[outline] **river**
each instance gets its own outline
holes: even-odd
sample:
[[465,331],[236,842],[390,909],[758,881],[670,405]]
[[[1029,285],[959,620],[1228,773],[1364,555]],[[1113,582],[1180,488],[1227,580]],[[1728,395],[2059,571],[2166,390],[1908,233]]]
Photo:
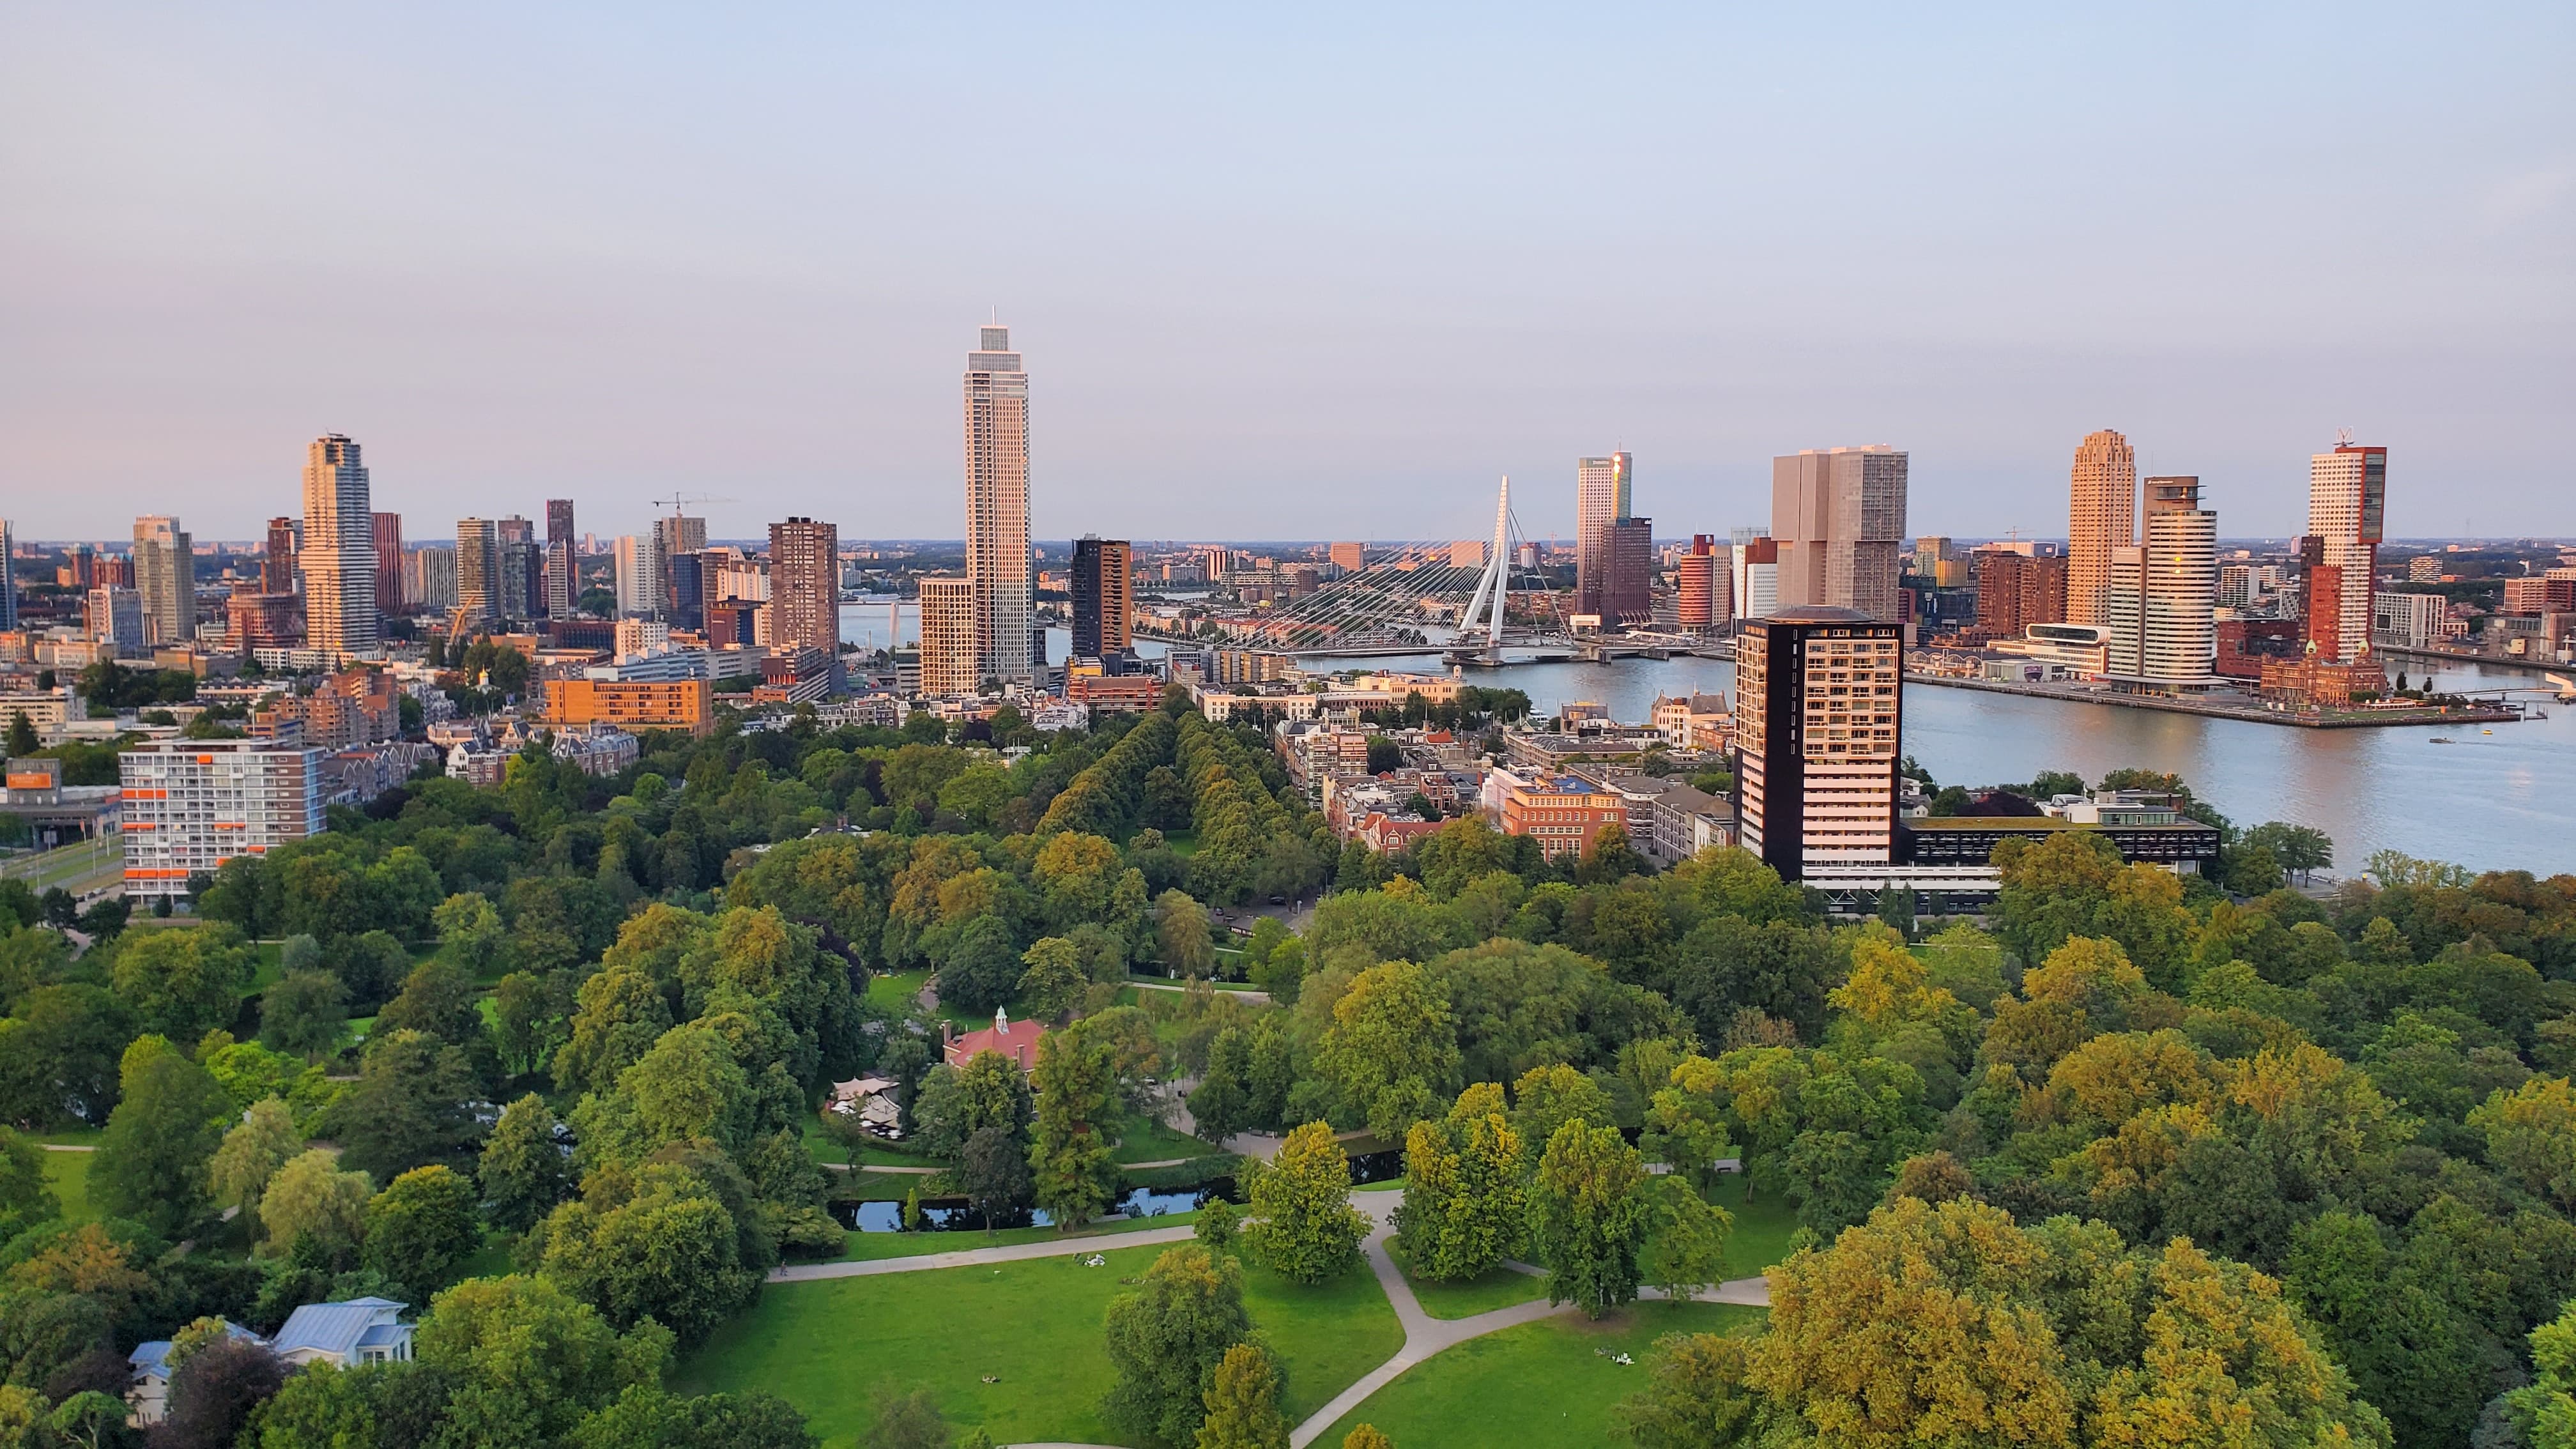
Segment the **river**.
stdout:
[[[2071,770],[2092,781],[2125,766],[2174,773],[2239,825],[2279,819],[2320,829],[2334,839],[2339,873],[2355,873],[2381,848],[2481,869],[2526,869],[2540,875],[2576,872],[2576,705],[2544,704],[2549,718],[2492,726],[2306,729],[2105,705],[2054,701],[1916,684],[1905,688],[1902,746],[1943,784],[1980,785],[2029,780],[2043,770]],[[1733,666],[1724,660],[1641,660],[1528,664],[1474,672],[1470,682],[1523,690],[1542,714],[1575,700],[1600,701],[1619,720],[1644,721],[1656,696],[1733,689]],[[2540,687],[2542,679],[2532,671],[2472,666],[2437,671],[2437,684],[2455,690]],[[844,639],[883,638],[888,617],[883,605],[843,607]],[[1440,672],[1436,654],[1314,664]],[[1050,654],[1064,656],[1063,630],[1052,630]],[[912,610],[906,607],[906,643],[915,632]]]

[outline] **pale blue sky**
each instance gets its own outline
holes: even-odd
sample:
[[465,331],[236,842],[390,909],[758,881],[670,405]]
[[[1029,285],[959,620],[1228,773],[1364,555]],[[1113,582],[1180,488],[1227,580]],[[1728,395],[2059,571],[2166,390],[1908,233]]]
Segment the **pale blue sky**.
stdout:
[[0,506],[25,536],[120,535],[135,512],[177,512],[202,536],[239,536],[295,503],[303,443],[325,429],[352,433],[413,538],[569,492],[589,529],[631,532],[674,486],[736,499],[706,508],[720,537],[792,512],[836,519],[846,537],[958,534],[958,370],[990,308],[1011,325],[1033,373],[1034,527],[1039,535],[1420,537],[1482,533],[1496,473],[1513,473],[1527,531],[1570,530],[1574,457],[1622,446],[1637,455],[1636,505],[1667,535],[1763,520],[1773,452],[1878,441],[1911,449],[1915,532],[2063,532],[2067,458],[2087,430],[2121,427],[2148,470],[2198,473],[2230,536],[2296,530],[2309,455],[2345,426],[2390,448],[2393,533],[2576,533],[2576,475],[2564,446],[2576,385],[2576,6],[1747,7],[1101,7],[98,5],[29,2],[0,10]]

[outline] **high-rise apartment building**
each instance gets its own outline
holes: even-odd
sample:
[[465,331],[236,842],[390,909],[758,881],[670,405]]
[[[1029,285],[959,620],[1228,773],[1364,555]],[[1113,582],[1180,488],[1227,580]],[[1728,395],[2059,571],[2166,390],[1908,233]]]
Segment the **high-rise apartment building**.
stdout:
[[663,611],[663,589],[657,530],[656,535],[622,536],[616,540],[614,552],[615,589],[618,613],[624,617],[658,617]]
[[498,549],[495,576],[494,608],[501,619],[524,622],[538,616],[538,606],[542,599],[542,550],[536,539],[535,524],[523,517],[515,515],[495,521]]
[[1632,627],[1652,624],[1652,592],[1655,573],[1651,518],[1630,516],[1615,521],[1608,527],[1608,576],[1602,599],[1604,624]]
[[573,499],[548,499],[546,505],[544,612],[551,618],[573,617],[579,592],[576,570],[576,538]]
[[676,605],[670,561],[679,555],[701,553],[707,546],[706,519],[675,514],[669,518],[656,519],[650,563],[654,571],[651,581],[653,595],[652,612],[658,616],[668,617]]
[[1676,618],[1685,632],[1705,632],[1727,617],[1719,602],[1719,592],[1730,582],[1719,568],[1713,535],[1693,535],[1689,549],[1676,562]]
[[964,402],[967,576],[976,591],[975,616],[977,645],[985,673],[1004,682],[1028,680],[1032,673],[1030,654],[1031,588],[1028,534],[1029,456],[1027,379],[1020,354],[1011,350],[1007,327],[982,327],[979,348],[969,355],[963,386]]
[[1736,648],[1739,789],[1742,842],[1788,880],[1799,879],[1809,865],[1884,863],[1894,860],[1901,728],[1902,625],[1838,607],[1792,605],[1747,623]]
[[407,551],[406,599],[410,607],[425,613],[445,613],[457,607],[458,582],[457,571],[458,551],[452,546],[433,545]]
[[919,580],[920,638],[920,693],[930,696],[976,694],[983,678],[981,646],[983,621],[980,594],[972,577],[930,577]]
[[111,657],[141,657],[150,649],[148,612],[140,595],[133,589],[102,584],[90,588],[84,601],[85,631],[90,640],[106,646]]
[[375,603],[380,629],[384,619],[403,617],[408,611],[400,514],[375,511],[372,515],[372,532],[376,566],[375,583]]
[[216,872],[223,862],[241,854],[263,854],[326,829],[321,766],[329,752],[319,747],[279,747],[269,740],[153,741],[119,753],[123,819],[124,891],[128,899],[188,895],[191,876]]
[[2066,623],[2068,596],[2067,560],[2061,556],[1987,547],[1974,553],[1973,574],[1977,591],[1977,628],[1991,638],[2021,638],[2030,624]]
[[2137,481],[2133,449],[2125,436],[2107,428],[2088,435],[2079,445],[2071,471],[2070,524],[2067,571],[2067,623],[2106,624],[2113,549],[2134,546]]
[[1347,573],[1357,573],[1364,567],[1365,555],[1365,544],[1358,542],[1334,542],[1328,546],[1328,559],[1331,564]]
[[494,519],[464,518],[457,525],[456,571],[457,609],[467,627],[488,625],[499,617],[502,589],[501,571],[503,563],[498,524]]
[[173,517],[149,515],[137,518],[133,527],[132,553],[135,589],[142,606],[146,641],[155,646],[183,644],[195,638],[195,602],[192,539]]
[[313,441],[303,475],[303,556],[307,647],[341,653],[372,651],[380,642],[380,629],[376,606],[376,556],[368,470],[363,466],[360,446],[346,436],[334,434]]
[[840,649],[838,622],[839,578],[836,524],[800,517],[770,526],[770,563],[772,646],[789,650],[809,648],[822,651],[837,671]]
[[1906,534],[1908,454],[1885,445],[1810,450],[1774,458],[1771,536],[1779,548],[1778,594],[1781,609],[1809,605],[1856,610],[1875,619],[1896,620],[1900,618],[1899,558]]
[[2312,616],[2310,636],[2331,659],[2357,662],[2370,652],[2371,603],[2376,581],[2376,552],[2383,535],[2387,458],[2386,448],[2345,443],[2328,452],[2312,456],[2308,534],[2319,540],[2322,566],[2334,570],[2332,593],[2321,598],[2312,586],[2311,598],[2326,605],[2331,613]]
[[271,595],[288,595],[296,592],[300,543],[297,537],[299,523],[294,517],[280,516],[268,520],[264,546],[260,561],[260,592]]
[[1737,529],[1733,550],[1738,622],[1764,617],[1777,611],[1780,601],[1778,589],[1778,545],[1765,530]]
[[1576,512],[1576,613],[1600,616],[1605,625],[1613,622],[1617,611],[1617,578],[1611,529],[1631,515],[1633,459],[1623,451],[1605,456],[1578,458]]
[[2216,514],[2201,507],[2197,476],[2167,476],[2146,478],[2138,675],[2152,687],[2163,689],[2203,689],[2214,683],[2216,588]]
[[1096,658],[1130,649],[1132,642],[1131,625],[1130,548],[1127,541],[1085,536],[1074,543],[1071,577],[1072,614],[1071,627],[1071,655],[1075,658]]

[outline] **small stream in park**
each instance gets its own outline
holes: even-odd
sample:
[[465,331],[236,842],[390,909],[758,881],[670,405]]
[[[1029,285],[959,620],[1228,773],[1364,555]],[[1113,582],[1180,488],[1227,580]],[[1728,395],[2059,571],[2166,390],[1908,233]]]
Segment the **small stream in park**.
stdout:
[[[1247,1199],[1235,1178],[1228,1176],[1181,1188],[1133,1187],[1113,1199],[1101,1218],[1130,1220],[1193,1211],[1219,1199],[1240,1205]],[[1029,1208],[990,1223],[962,1196],[945,1196],[921,1199],[922,1232],[938,1232],[1055,1226],[1051,1215],[1042,1209]],[[839,1199],[827,1204],[834,1217],[850,1230],[870,1233],[903,1231],[901,1201]],[[1399,1150],[1355,1154],[1349,1159],[1354,1186],[1389,1181],[1403,1175],[1403,1153]]]

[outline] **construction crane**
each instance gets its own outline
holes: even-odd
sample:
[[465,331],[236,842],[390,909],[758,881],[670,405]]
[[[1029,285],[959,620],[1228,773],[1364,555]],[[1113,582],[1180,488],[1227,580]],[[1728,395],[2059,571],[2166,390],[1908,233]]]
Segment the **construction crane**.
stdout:
[[672,507],[675,516],[679,515],[686,504],[731,503],[738,500],[727,497],[698,493],[676,492],[666,499],[657,497],[649,501],[658,506],[666,503]]

